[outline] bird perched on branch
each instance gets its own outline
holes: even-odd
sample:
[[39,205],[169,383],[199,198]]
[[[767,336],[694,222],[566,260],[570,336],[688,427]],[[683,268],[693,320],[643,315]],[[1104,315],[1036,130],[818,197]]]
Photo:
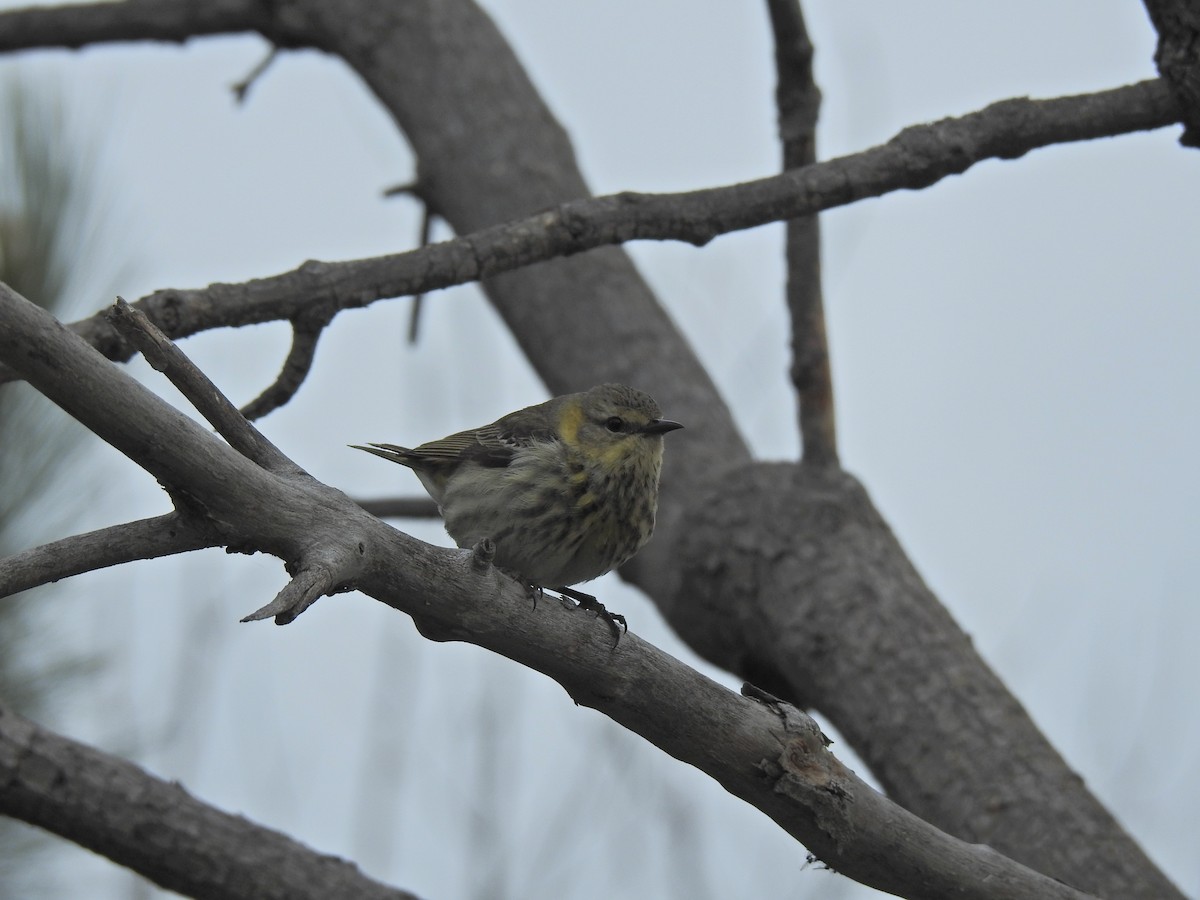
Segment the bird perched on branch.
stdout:
[[624,616],[609,613],[593,596],[568,589],[571,585],[595,579],[628,561],[649,539],[654,528],[663,450],[663,435],[683,426],[662,417],[659,407],[647,393],[619,384],[603,384],[581,393],[563,395],[509,414],[488,425],[458,433],[411,449],[391,444],[351,445],[412,469],[441,510],[447,531],[460,547],[469,548],[488,538],[495,548],[494,563],[532,589],[548,588],[570,598],[604,618],[619,636],[617,622],[625,626]]

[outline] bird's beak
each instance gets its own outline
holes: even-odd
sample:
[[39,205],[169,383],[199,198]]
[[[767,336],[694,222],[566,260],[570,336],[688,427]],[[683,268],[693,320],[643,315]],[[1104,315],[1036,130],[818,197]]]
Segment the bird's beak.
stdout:
[[640,429],[640,433],[644,435],[661,435],[684,427],[682,424],[674,421],[662,419],[654,419]]

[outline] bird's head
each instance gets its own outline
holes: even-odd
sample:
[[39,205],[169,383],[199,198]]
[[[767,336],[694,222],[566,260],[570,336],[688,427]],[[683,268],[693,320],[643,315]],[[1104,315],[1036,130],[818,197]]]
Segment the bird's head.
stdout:
[[629,464],[661,459],[662,437],[665,433],[684,427],[679,423],[661,418],[661,411],[656,402],[644,392],[619,384],[603,384],[582,393],[567,396],[559,411],[558,430],[563,441],[597,463],[615,468]]

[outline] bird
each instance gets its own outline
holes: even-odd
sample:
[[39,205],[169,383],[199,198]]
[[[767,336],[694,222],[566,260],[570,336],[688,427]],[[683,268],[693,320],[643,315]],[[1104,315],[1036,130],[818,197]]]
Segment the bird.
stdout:
[[384,442],[350,446],[412,469],[440,510],[446,530],[459,547],[471,549],[486,538],[494,548],[493,565],[520,581],[534,597],[544,590],[554,591],[603,617],[619,640],[618,622],[627,630],[624,616],[609,613],[594,596],[570,589],[572,585],[592,580],[628,562],[651,537],[655,522],[665,434],[683,427],[680,423],[662,418],[658,404],[644,391],[609,382],[579,393],[566,394],[508,414],[491,423],[410,448]]

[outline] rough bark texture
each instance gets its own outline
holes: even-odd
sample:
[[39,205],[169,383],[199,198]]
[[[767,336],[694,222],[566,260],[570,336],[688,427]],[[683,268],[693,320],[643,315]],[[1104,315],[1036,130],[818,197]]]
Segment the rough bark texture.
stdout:
[[888,794],[922,817],[967,840],[988,845],[1085,890],[1106,896],[1163,898],[1177,893],[1145,858],[1140,866],[1125,834],[1041,734],[928,589],[860,485],[845,472],[784,464],[760,464],[730,472],[694,497],[679,554],[692,562],[668,615],[704,656],[826,714],[869,764]]
[[358,900],[416,900],[415,895],[380,884],[362,875],[353,864],[335,857],[316,854],[286,836],[194,800],[180,785],[152,777],[131,763],[45,731],[0,704],[0,803],[5,812],[62,836],[129,867],[164,888],[198,898],[257,898],[261,900],[325,900],[354,897]]
[[1143,0],[1159,37],[1155,58],[1160,73],[1171,87],[1182,112],[1185,129],[1179,141],[1185,146],[1200,147],[1200,6],[1193,0]]

